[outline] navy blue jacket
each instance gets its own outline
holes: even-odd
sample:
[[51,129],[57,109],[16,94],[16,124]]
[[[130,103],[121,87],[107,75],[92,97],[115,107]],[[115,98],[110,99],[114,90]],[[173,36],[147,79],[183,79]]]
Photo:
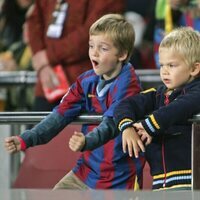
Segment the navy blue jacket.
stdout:
[[153,178],[153,189],[184,188],[191,188],[191,122],[188,121],[196,114],[200,112],[200,77],[191,82],[173,91],[169,97],[169,103],[165,105],[165,94],[167,89],[165,86],[161,86],[156,89],[153,88],[149,90],[145,91],[138,95],[123,100],[116,108],[114,112],[114,116],[115,122],[119,130],[122,131],[128,127],[132,126],[134,122],[140,121],[145,129],[153,138],[152,143],[146,147],[146,158],[150,165],[151,171]]

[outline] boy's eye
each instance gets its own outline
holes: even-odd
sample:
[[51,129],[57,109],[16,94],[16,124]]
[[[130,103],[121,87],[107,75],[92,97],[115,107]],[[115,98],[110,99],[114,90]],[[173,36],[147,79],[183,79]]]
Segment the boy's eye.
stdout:
[[89,44],[89,48],[93,48],[93,45],[91,44]]
[[108,51],[108,48],[102,47],[103,52],[104,51]]
[[168,64],[166,65],[160,64],[159,67],[162,68],[165,66],[168,68],[173,68],[177,66],[178,65],[172,64]]
[[176,67],[176,65],[174,64],[169,64],[170,69],[171,68]]
[[109,46],[104,44],[100,44],[102,45],[99,45],[99,50],[104,51],[108,51],[109,50]]

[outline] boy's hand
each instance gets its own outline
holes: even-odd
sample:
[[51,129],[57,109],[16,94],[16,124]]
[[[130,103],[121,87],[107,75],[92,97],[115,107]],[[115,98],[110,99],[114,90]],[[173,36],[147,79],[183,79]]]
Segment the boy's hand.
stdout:
[[133,151],[135,156],[137,159],[139,156],[140,149],[143,152],[145,152],[145,149],[142,141],[136,131],[133,127],[128,127],[130,128],[125,129],[122,134],[122,138],[123,152],[126,153],[126,147],[128,150],[129,156],[132,157],[133,155]]
[[79,132],[76,132],[75,130],[74,135],[73,134],[69,141],[69,147],[72,151],[77,152],[77,151],[81,151],[85,144],[85,137],[83,133]]
[[13,136],[5,138],[5,140],[4,145],[6,150],[10,153],[15,153],[20,151],[21,149],[21,145],[19,140],[17,136]]
[[142,124],[143,123],[134,123],[133,125],[136,129],[138,134],[140,137],[143,143],[144,141],[145,143],[145,145],[147,145],[151,143],[152,139],[152,137],[147,133]]

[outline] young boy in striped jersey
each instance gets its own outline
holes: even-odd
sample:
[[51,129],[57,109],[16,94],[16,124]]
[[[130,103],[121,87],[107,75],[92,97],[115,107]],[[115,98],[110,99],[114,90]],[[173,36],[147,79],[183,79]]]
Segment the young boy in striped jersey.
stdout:
[[[131,158],[123,153],[121,135],[118,136],[104,145],[92,151],[89,151],[99,146],[103,143],[116,136],[118,132],[114,125],[113,116],[113,111],[118,102],[125,98],[136,94],[140,92],[140,86],[136,75],[133,66],[128,62],[132,52],[134,44],[134,31],[131,25],[120,14],[108,14],[99,19],[91,26],[89,34],[89,56],[94,70],[87,71],[77,78],[77,81],[72,85],[67,93],[63,98],[61,102],[53,111],[50,115],[32,129],[26,131],[19,136],[13,136],[5,139],[5,147],[11,153],[19,151],[37,145],[46,143],[54,137],[66,126],[82,113],[86,113],[90,114],[99,113],[103,115],[102,122],[97,126],[87,124],[83,125],[82,131],[86,138],[81,133],[75,132],[75,137],[84,138],[85,144],[80,148],[83,150],[88,150],[83,152],[75,167],[57,183],[54,189],[110,189],[132,189],[142,185],[142,171],[145,160],[142,155],[139,159]],[[70,140],[70,148],[74,148],[73,140]],[[98,136],[94,138],[90,138],[93,132]]]

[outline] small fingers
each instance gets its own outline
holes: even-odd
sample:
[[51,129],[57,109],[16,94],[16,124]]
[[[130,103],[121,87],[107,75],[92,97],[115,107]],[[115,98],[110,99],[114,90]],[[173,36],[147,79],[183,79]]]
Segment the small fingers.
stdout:
[[146,146],[150,144],[152,140],[152,138],[150,137],[148,137],[146,143],[145,144]]
[[70,138],[69,143],[69,148],[73,151],[78,151],[78,145],[76,141],[72,138]]
[[6,137],[8,138],[5,138],[4,142],[5,140],[5,144],[6,143],[12,142],[14,140],[10,137]]
[[136,158],[140,157],[139,156],[139,152],[140,150],[136,142],[134,145],[133,143],[133,149],[135,157]]
[[71,150],[76,152],[81,150],[84,144],[85,144],[85,140],[84,135],[80,132],[74,132],[74,136],[73,134],[69,141],[69,146]]
[[15,142],[9,142],[11,143],[6,143],[5,145],[5,149],[10,153],[12,153],[17,152],[17,148],[15,144],[13,143]]
[[134,148],[134,144],[130,141],[127,142],[128,153],[131,158],[133,155]]
[[143,152],[145,152],[145,147],[142,141],[140,139],[138,142],[139,149]]
[[83,137],[85,135],[83,133],[75,131],[74,134],[75,135],[78,137]]
[[129,156],[132,157],[133,155],[134,154],[137,159],[139,156],[139,151],[140,151],[139,147],[136,142],[129,140],[131,141],[127,141],[127,147]]
[[76,144],[75,144],[71,141],[69,141],[69,148],[73,151],[75,152],[78,151],[78,148]]
[[139,153],[140,151],[145,152],[145,148],[142,141],[139,139],[137,141],[133,141],[128,143],[128,148],[129,156],[132,157],[133,155],[133,151],[134,153],[135,158],[138,158],[139,157]]
[[4,146],[6,150],[10,153],[14,153],[20,151],[21,148],[19,139],[15,136],[13,136],[5,138]]
[[141,138],[140,138],[143,143],[146,139],[147,139],[145,135],[141,135]]
[[124,140],[122,140],[122,144],[123,152],[126,153],[126,141]]

